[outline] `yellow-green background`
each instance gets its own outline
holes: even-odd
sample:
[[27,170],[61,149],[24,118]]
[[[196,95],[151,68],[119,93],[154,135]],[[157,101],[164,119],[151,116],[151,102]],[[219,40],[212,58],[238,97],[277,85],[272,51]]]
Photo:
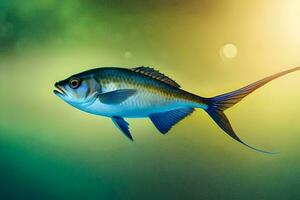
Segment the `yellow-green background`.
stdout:
[[[178,81],[186,90],[204,96],[212,96],[235,89],[274,73],[300,65],[300,2],[296,0],[254,0],[249,1],[231,0],[199,0],[107,1],[85,0],[43,1],[33,0],[21,1],[1,0],[0,9],[0,199],[282,199],[299,199],[300,171],[300,73],[296,72],[279,79],[258,90],[226,112],[239,136],[250,144],[263,149],[281,151],[278,155],[267,155],[245,148],[224,134],[203,111],[199,110],[176,126],[166,135],[160,135],[148,119],[128,119],[135,142],[130,142],[115,128],[110,119],[83,113],[69,106],[53,95],[52,90],[55,82],[75,73],[98,66],[152,66]],[[238,53],[234,59],[228,59],[220,56],[220,50],[227,42],[236,45]]]

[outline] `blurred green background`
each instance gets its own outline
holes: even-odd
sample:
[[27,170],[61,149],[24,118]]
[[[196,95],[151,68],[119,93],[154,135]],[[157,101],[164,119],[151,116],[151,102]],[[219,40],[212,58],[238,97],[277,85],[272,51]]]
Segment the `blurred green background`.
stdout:
[[255,0],[251,1],[227,0],[200,0],[180,1],[176,0],[128,1],[65,0],[23,1],[0,0],[0,87],[1,91],[0,120],[0,199],[283,199],[299,199],[300,161],[298,151],[300,144],[300,73],[296,72],[279,79],[260,89],[226,112],[239,136],[251,145],[267,150],[281,151],[279,155],[266,155],[246,148],[225,135],[201,109],[180,123],[164,136],[159,133],[148,119],[128,119],[135,141],[131,143],[115,128],[110,119],[86,114],[65,104],[52,93],[54,83],[71,75],[97,66],[120,66],[129,67],[142,65],[154,67],[178,81],[185,90],[204,96],[212,96],[233,90],[277,72],[300,65],[300,2],[296,0]]

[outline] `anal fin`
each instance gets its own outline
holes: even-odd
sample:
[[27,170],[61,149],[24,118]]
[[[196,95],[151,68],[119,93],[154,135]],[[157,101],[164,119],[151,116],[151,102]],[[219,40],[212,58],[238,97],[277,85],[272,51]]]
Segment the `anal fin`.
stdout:
[[167,133],[172,127],[187,116],[191,114],[194,110],[194,108],[186,107],[182,107],[184,108],[180,108],[172,110],[165,112],[154,113],[149,116],[149,117],[157,129],[163,134]]

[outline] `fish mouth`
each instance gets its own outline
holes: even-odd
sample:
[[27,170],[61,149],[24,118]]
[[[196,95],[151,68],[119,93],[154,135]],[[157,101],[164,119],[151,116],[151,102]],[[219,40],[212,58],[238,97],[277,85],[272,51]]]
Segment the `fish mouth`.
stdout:
[[66,96],[67,95],[63,87],[62,87],[57,83],[56,82],[54,86],[58,89],[57,90],[53,90],[54,94],[58,95],[59,96]]

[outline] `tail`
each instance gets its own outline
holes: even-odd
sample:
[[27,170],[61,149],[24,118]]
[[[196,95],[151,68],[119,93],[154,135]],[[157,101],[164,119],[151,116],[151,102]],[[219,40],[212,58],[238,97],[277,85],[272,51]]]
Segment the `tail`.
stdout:
[[292,69],[281,72],[265,78],[237,90],[224,94],[212,98],[208,98],[208,107],[206,111],[219,126],[221,128],[231,137],[242,144],[248,147],[257,151],[265,153],[274,154],[274,152],[270,152],[258,149],[251,146],[242,141],[235,133],[229,121],[224,113],[225,110],[231,107],[240,101],[255,90],[259,88],[269,82],[275,79],[284,75],[295,71],[300,70],[300,66]]

